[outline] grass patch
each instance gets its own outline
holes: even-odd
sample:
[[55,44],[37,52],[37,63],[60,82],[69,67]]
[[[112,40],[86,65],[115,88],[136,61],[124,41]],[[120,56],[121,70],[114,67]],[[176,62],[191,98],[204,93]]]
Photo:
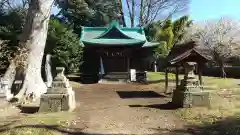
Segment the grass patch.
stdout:
[[74,120],[75,116],[73,113],[65,112],[59,112],[57,113],[40,113],[34,114],[27,116],[26,117],[8,121],[9,122],[3,122],[1,123],[0,134],[3,135],[54,135],[59,135],[63,134],[59,131],[64,130],[66,130],[70,125],[72,120]]
[[[165,73],[163,72],[148,72],[147,75],[148,79],[151,81],[161,80],[165,80]],[[175,74],[169,73],[168,76],[169,79],[175,79]]]
[[[223,79],[218,77],[215,77],[203,76],[203,85],[206,86],[214,87],[216,90],[225,89],[240,88],[239,85],[240,79],[236,79],[230,78]],[[149,81],[165,80],[165,73],[163,72],[148,72],[147,76],[148,76]],[[174,83],[175,85],[175,74],[171,73],[168,74],[168,79],[174,81],[169,81],[169,84]],[[179,76],[180,81],[182,78],[183,80],[183,76],[181,73]],[[164,84],[164,81],[159,82],[162,84]]]
[[[214,123],[218,121],[227,117],[239,117],[240,111],[240,89],[239,85],[240,79],[236,79],[228,78],[224,79],[216,77],[203,76],[204,87],[205,86],[207,86],[213,88],[211,106],[207,108],[208,107],[203,107],[185,108],[179,109],[175,112],[177,116],[191,124],[196,125],[206,125]],[[162,72],[148,72],[148,77],[150,81],[154,80],[164,80],[166,75]],[[175,84],[175,74],[169,73],[168,77],[170,79],[174,81],[169,81],[170,84],[173,83]],[[160,81],[162,82],[159,82],[160,85],[164,85],[164,81]],[[180,75],[179,78],[182,79],[184,75]]]
[[73,89],[74,88],[79,88],[83,85],[79,82],[71,81],[69,82]]

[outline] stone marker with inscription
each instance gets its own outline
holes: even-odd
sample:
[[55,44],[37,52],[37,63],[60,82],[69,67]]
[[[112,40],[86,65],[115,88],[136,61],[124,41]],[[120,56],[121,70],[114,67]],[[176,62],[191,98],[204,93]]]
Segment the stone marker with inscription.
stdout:
[[57,67],[56,69],[57,75],[54,79],[50,88],[48,88],[47,92],[41,96],[39,112],[51,112],[66,111],[70,111],[74,110],[76,106],[75,99],[75,93],[70,85],[68,80],[64,75],[64,68],[62,67]]
[[194,68],[196,64],[195,62],[188,62],[184,64],[185,73],[184,78],[181,82],[180,86],[175,90],[174,90],[173,94],[172,103],[176,105],[178,105],[185,108],[196,106],[209,106],[210,104],[210,95],[209,91],[202,90],[201,86],[200,86],[199,82],[194,73]]

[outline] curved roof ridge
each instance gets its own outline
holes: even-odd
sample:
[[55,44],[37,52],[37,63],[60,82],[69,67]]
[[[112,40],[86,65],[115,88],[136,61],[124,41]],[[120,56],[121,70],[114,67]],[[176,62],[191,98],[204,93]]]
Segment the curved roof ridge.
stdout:
[[107,30],[97,37],[95,38],[97,39],[102,38],[108,34],[109,32],[115,28],[117,30],[125,37],[129,39],[135,39],[129,36],[122,30],[121,30],[120,26],[118,22],[115,21],[110,24],[110,27],[107,28]]

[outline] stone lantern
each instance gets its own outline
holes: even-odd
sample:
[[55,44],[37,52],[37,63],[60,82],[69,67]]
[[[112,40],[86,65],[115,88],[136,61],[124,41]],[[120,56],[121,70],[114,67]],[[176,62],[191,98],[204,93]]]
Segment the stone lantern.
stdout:
[[[185,72],[184,75],[184,79],[182,80],[181,81],[180,87],[185,88],[183,87],[189,86],[193,86],[197,87],[199,86],[199,82],[198,79],[197,79],[195,74],[194,71],[195,65],[198,63],[192,62],[188,62],[183,64]],[[193,89],[189,89],[187,90],[191,90]]]
[[62,67],[57,67],[56,70],[57,74],[52,83],[52,87],[48,88],[47,92],[41,96],[39,112],[50,112],[67,111],[71,111],[76,107],[75,98],[75,93],[69,83],[68,79],[65,77],[64,72],[65,69]]
[[198,64],[195,62],[187,62],[183,64],[184,68],[185,71],[183,80],[181,80],[181,84],[180,85],[173,93],[172,103],[181,107],[186,107],[184,108],[195,106],[206,106],[210,105],[210,96],[209,92],[205,91],[202,90],[198,80],[195,75],[194,72],[195,65]]

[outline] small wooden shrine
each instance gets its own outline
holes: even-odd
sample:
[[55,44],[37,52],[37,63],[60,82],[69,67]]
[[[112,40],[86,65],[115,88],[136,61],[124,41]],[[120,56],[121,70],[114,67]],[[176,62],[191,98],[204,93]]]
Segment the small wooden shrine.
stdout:
[[200,85],[204,84],[203,83],[201,70],[203,66],[206,62],[214,60],[213,59],[211,53],[208,49],[202,46],[199,41],[189,41],[189,42],[182,44],[175,45],[171,50],[169,54],[166,59],[165,76],[165,90],[167,94],[168,92],[168,72],[169,72],[168,68],[175,68],[176,82],[176,89],[179,85],[179,69],[180,67],[184,67],[184,64],[187,62],[194,62],[196,63],[195,67],[195,71],[198,73],[198,77]]
[[[191,41],[187,43],[174,46],[171,51],[167,57],[166,76],[166,81],[165,79],[166,85],[166,92],[168,92],[168,71],[167,67],[171,67],[172,66],[176,68],[176,88],[173,92],[172,103],[180,107],[206,106],[210,106],[210,92],[205,90],[203,90],[202,83],[202,78],[201,69],[203,65],[207,62],[212,60],[211,53],[196,41]],[[179,86],[179,67],[183,67],[184,71],[184,77],[181,81]],[[198,79],[195,75],[194,70],[197,69],[198,76]]]

